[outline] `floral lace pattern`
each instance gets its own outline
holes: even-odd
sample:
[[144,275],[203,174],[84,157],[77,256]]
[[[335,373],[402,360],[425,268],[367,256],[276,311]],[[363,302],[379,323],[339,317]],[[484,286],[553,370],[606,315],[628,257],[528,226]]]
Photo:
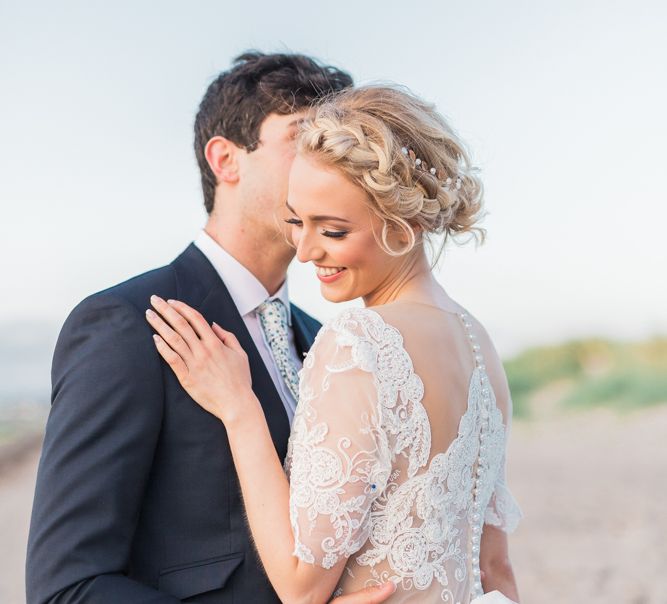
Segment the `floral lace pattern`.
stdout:
[[460,420],[458,434],[446,451],[431,458],[431,431],[428,416],[422,402],[424,387],[403,344],[402,335],[371,309],[350,309],[321,329],[300,373],[300,394],[285,464],[290,477],[290,516],[295,538],[295,556],[328,569],[344,558],[359,554],[347,563],[347,570],[367,568],[367,585],[391,579],[407,590],[427,590],[437,581],[442,602],[460,602],[462,592],[469,598],[481,590],[479,576],[479,535],[483,521],[513,531],[521,514],[504,483],[505,425],[480,361],[470,377],[467,409]]

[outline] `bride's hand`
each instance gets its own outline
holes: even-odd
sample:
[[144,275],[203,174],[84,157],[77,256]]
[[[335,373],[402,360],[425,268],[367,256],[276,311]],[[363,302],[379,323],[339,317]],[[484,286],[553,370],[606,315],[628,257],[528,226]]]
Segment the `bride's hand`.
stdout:
[[215,324],[211,327],[199,312],[182,302],[171,300],[167,302],[157,296],[151,296],[151,303],[157,313],[150,309],[146,311],[147,320],[158,334],[153,336],[158,351],[174,372],[181,385],[198,404],[227,424],[232,422],[248,411],[248,404],[259,404],[251,388],[251,375],[247,356],[234,335]]

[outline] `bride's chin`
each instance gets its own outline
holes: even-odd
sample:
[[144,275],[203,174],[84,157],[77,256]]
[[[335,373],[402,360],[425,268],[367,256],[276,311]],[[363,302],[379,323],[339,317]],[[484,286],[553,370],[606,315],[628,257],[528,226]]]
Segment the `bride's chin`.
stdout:
[[321,288],[321,294],[326,300],[330,302],[337,303],[349,301],[356,298],[348,294],[344,291],[336,291],[335,288],[328,287],[322,283]]

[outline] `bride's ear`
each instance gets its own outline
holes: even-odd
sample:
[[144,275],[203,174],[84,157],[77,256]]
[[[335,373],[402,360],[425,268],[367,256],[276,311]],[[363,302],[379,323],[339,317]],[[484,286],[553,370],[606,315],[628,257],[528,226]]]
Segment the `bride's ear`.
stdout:
[[420,225],[412,225],[411,223],[410,227],[414,236],[414,240],[410,235],[406,228],[396,226],[395,228],[396,234],[396,238],[399,244],[403,246],[407,246],[414,242],[413,241],[417,242],[421,241],[423,230]]
[[238,165],[238,154],[240,150],[236,145],[227,139],[221,136],[214,136],[207,143],[204,151],[207,162],[218,183],[223,182],[231,184],[238,182],[239,178]]

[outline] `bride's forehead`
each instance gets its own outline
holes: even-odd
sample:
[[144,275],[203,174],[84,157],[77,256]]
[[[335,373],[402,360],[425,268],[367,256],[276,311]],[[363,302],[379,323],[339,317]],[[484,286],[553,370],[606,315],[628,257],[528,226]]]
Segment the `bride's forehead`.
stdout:
[[323,206],[328,205],[336,206],[349,212],[363,211],[366,205],[367,195],[363,189],[348,178],[340,169],[298,154],[293,162],[289,182],[289,203],[296,211],[300,208],[311,210],[315,208],[320,214]]

